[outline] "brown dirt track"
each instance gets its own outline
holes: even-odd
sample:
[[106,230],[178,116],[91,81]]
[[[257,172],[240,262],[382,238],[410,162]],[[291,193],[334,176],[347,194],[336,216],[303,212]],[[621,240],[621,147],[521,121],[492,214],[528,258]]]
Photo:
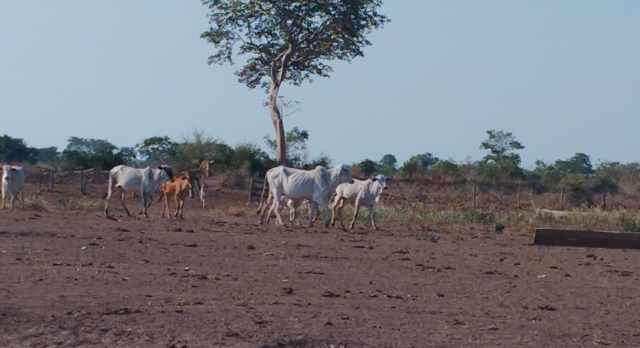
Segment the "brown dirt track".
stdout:
[[[0,211],[0,347],[214,347],[467,347],[640,346],[638,251],[531,246],[532,231],[508,231],[498,236],[479,226],[434,226],[380,222],[381,231],[368,231],[361,222],[355,232],[346,232],[339,229],[257,226],[253,205],[245,213],[221,214],[228,206],[244,206],[245,193],[217,195],[208,200],[213,207],[203,212],[190,199],[185,210],[186,221],[161,221],[159,205],[151,206],[151,221],[122,217],[122,223],[105,219],[100,212],[84,213],[17,211]],[[128,198],[129,207],[138,209],[138,199]],[[114,201],[114,213],[122,214],[118,201]],[[56,195],[44,199],[55,202]]]

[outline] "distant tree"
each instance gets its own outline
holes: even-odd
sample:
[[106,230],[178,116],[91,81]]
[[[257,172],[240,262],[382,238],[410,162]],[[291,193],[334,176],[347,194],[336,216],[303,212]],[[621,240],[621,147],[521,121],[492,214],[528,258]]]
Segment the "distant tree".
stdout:
[[420,172],[420,166],[418,161],[413,157],[411,157],[411,158],[403,163],[399,170],[401,175],[405,178],[410,178],[414,175]]
[[378,169],[381,173],[385,175],[390,176],[396,172],[397,160],[395,156],[391,154],[385,154],[381,159],[378,164]]
[[547,165],[540,161],[536,162],[537,168],[535,170],[539,172],[542,184],[547,186],[554,187],[562,183],[563,181],[564,173],[558,169],[553,165]]
[[438,162],[440,159],[427,152],[428,153],[420,154],[415,156],[418,162],[421,169],[421,170],[425,171]]
[[261,150],[257,145],[249,143],[243,143],[234,148],[232,159],[232,167],[235,168],[245,170],[250,174],[258,173],[258,175],[263,176],[269,168],[275,165],[275,164],[264,151]]
[[310,161],[307,166],[309,169],[313,169],[317,166],[322,166],[326,168],[329,168],[332,164],[332,158],[328,155],[323,152],[321,152],[318,156],[310,160]]
[[363,175],[368,177],[375,173],[377,169],[377,166],[375,162],[369,159],[365,159],[358,164],[358,168],[360,172]]
[[159,164],[166,163],[169,157],[175,153],[177,144],[167,136],[155,136],[143,140],[142,143],[136,144],[135,149],[144,162],[148,164]]
[[439,161],[439,158],[434,156],[430,153],[425,153],[412,156],[406,161],[402,165],[399,170],[403,177],[408,178],[416,174],[420,173],[424,173],[432,166]]
[[382,0],[360,0],[347,2],[343,0],[307,0],[303,1],[269,0],[242,1],[238,0],[203,0],[203,4],[209,8],[210,29],[200,36],[217,47],[217,52],[208,59],[209,64],[234,63],[234,48],[238,43],[237,54],[242,55],[247,54],[251,56],[242,69],[235,71],[240,81],[252,89],[259,86],[269,92],[268,105],[270,117],[274,126],[276,143],[276,158],[278,163],[288,165],[285,133],[281,113],[277,105],[279,91],[283,82],[287,81],[294,85],[299,86],[306,80],[312,81],[312,75],[328,77],[333,68],[323,62],[339,59],[349,61],[359,56],[363,56],[362,48],[371,44],[365,37],[374,29],[379,28],[388,22],[387,18],[377,12]]
[[49,147],[47,148],[43,148],[37,149],[37,162],[40,163],[52,164],[56,164],[59,160],[60,153],[57,151],[57,147]]
[[121,158],[123,162],[122,164],[135,167],[139,165],[137,158],[137,153],[135,149],[135,147],[121,147],[119,150],[118,154],[120,158]]
[[96,139],[87,139],[75,137],[69,137],[66,149],[60,154],[60,164],[63,169],[74,169],[79,168],[83,169],[96,168],[100,168],[107,171],[117,165],[124,163],[124,159],[117,146],[112,144],[106,140]]
[[395,156],[391,154],[386,154],[381,158],[380,163],[381,165],[386,166],[392,168],[396,168],[397,164],[397,160]]
[[216,151],[216,148],[221,141],[208,134],[203,131],[194,129],[190,136],[181,136],[181,141],[174,146],[170,152],[170,162],[183,170],[196,170],[204,160],[212,160]]
[[[301,130],[297,127],[293,127],[290,131],[286,132],[285,141],[286,147],[286,151],[288,154],[288,158],[292,166],[296,167],[300,167],[304,165],[308,162],[308,153],[307,142],[309,138],[309,134],[307,130]],[[277,142],[268,135],[265,135],[263,139],[268,147],[274,155],[277,155]]]
[[429,170],[433,172],[448,178],[455,179],[460,178],[462,175],[460,170],[458,166],[454,161],[449,159],[450,160],[442,160],[435,163]]
[[231,167],[233,160],[234,150],[229,146],[221,142],[216,144],[211,155],[210,159],[212,162],[211,166],[221,171],[227,170]]
[[564,161],[560,160],[555,162],[555,166],[560,172],[567,173],[581,174],[589,176],[594,174],[595,172],[591,163],[590,156],[582,153],[576,153],[574,156]]
[[37,161],[37,149],[30,147],[28,147],[24,140],[19,138],[13,138],[5,134],[0,139],[0,162],[9,163],[27,162],[34,163]]
[[68,139],[68,143],[66,149],[67,150],[81,152],[79,153],[92,154],[98,152],[102,148],[109,148],[115,146],[108,141],[100,139],[93,139],[81,138],[73,136]]
[[501,180],[507,178],[515,179],[524,177],[524,173],[520,167],[521,161],[520,155],[514,152],[526,148],[513,136],[512,132],[497,131],[492,129],[486,131],[489,137],[481,143],[480,148],[490,152],[482,160],[489,166],[487,174],[495,180]]

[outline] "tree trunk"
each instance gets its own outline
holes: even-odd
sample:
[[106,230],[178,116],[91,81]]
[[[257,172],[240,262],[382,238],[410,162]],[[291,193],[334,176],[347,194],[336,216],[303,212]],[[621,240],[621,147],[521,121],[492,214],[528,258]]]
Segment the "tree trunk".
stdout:
[[268,105],[270,117],[274,127],[276,146],[276,159],[279,165],[289,166],[289,162],[286,155],[286,151],[285,134],[283,122],[277,103],[277,99],[280,86],[276,83],[272,83],[269,95],[269,105]]

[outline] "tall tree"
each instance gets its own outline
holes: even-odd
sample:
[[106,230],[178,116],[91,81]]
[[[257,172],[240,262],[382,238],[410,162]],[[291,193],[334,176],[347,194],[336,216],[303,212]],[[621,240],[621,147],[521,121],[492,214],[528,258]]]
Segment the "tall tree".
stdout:
[[260,87],[268,91],[268,104],[269,114],[274,127],[277,148],[276,157],[278,163],[288,165],[286,154],[285,135],[281,112],[278,107],[278,94],[283,82],[287,81],[297,87],[307,80],[312,83],[312,75],[328,77],[333,68],[324,62],[338,59],[348,61],[360,56],[364,56],[362,49],[372,43],[365,38],[372,30],[382,27],[389,21],[387,17],[377,12],[383,0],[304,0],[300,1],[280,0],[202,0],[203,4],[209,8],[209,22],[211,27],[200,36],[217,47],[217,52],[209,57],[208,63],[233,64],[234,49],[240,55],[250,55],[242,69],[235,72],[241,82],[252,88]]
[[497,131],[492,129],[486,131],[489,137],[480,144],[480,149],[490,150],[488,154],[482,159],[487,164],[492,176],[498,180],[503,179],[507,176],[513,178],[518,177],[522,177],[523,173],[520,167],[521,161],[520,155],[514,152],[525,148],[515,137],[512,132],[504,132],[503,130]]

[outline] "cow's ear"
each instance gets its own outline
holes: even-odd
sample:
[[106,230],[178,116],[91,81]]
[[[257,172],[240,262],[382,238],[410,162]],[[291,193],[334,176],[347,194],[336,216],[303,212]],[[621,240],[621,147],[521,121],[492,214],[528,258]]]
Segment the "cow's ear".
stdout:
[[164,168],[162,166],[158,166],[158,169],[163,170]]
[[375,177],[371,179],[375,182],[376,180],[377,182],[377,178]]
[[16,170],[16,168],[12,168],[9,170],[15,172]]

